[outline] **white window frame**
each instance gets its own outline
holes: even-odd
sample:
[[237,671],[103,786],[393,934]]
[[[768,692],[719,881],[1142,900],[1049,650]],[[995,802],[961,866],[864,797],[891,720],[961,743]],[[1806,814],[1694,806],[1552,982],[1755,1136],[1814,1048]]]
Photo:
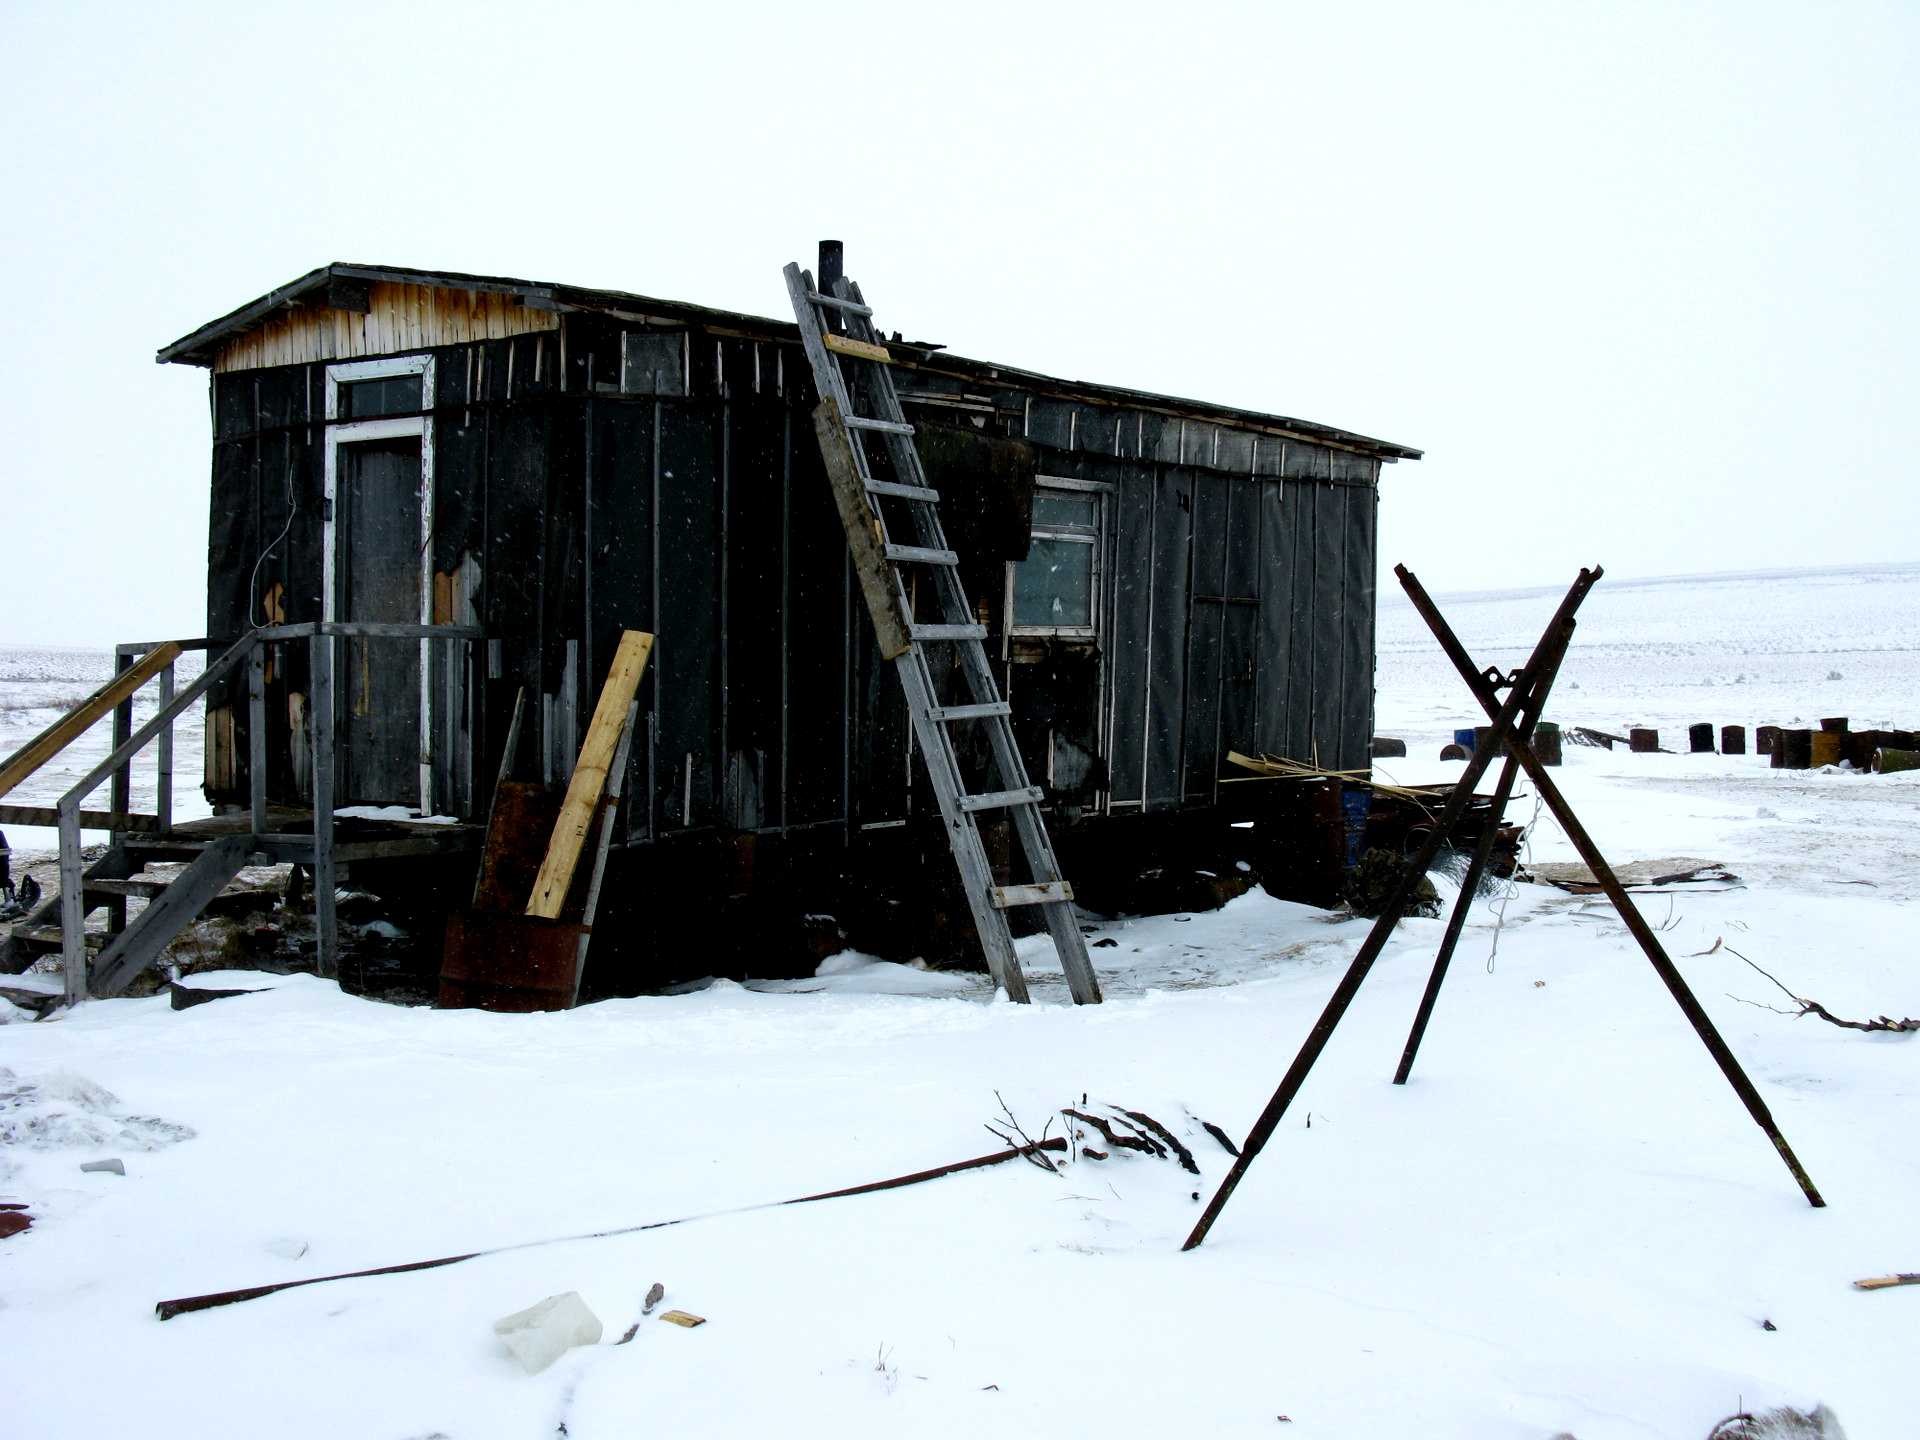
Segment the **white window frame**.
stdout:
[[1098,641],[1105,588],[1105,558],[1109,497],[1113,488],[1109,483],[1038,474],[1036,478],[1036,502],[1042,492],[1050,490],[1091,496],[1096,504],[1092,534],[1081,530],[1050,525],[1035,520],[1030,527],[1031,538],[1090,544],[1092,551],[1089,624],[1074,626],[1047,626],[1015,623],[1015,588],[1018,565],[1027,562],[1012,561],[1007,564],[1004,603],[1007,635],[1016,638],[1050,638],[1087,641]]
[[[340,447],[359,442],[411,437],[419,438],[421,463],[420,624],[432,625],[434,481],[434,437],[430,414],[349,421],[339,420],[341,385],[364,380],[416,375],[421,379],[421,410],[433,409],[435,360],[423,354],[328,365],[325,381],[326,444],[324,454],[323,559],[322,619],[330,623],[336,620],[337,535],[335,517]],[[419,754],[419,812],[424,816],[432,813],[433,739],[431,705],[431,640],[420,641]],[[345,691],[335,687],[336,698]]]

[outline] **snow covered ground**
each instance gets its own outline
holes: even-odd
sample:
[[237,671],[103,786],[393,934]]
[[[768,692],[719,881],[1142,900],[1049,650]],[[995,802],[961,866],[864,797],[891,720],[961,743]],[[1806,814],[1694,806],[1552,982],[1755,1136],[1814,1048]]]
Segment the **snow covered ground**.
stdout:
[[[0,1199],[30,1203],[36,1227],[0,1243],[0,1433],[427,1437],[695,1435],[1289,1435],[1697,1439],[1735,1410],[1826,1401],[1856,1440],[1920,1432],[1905,1370],[1920,1338],[1920,1289],[1858,1293],[1851,1279],[1920,1267],[1920,1036],[1864,1035],[1764,1008],[1788,1003],[1734,948],[1840,1015],[1920,1015],[1913,946],[1920,777],[1768,771],[1764,757],[1641,756],[1569,747],[1561,784],[1616,861],[1686,854],[1725,863],[1745,887],[1641,902],[1830,1203],[1812,1210],[1605,904],[1530,885],[1475,910],[1410,1085],[1389,1084],[1443,921],[1404,922],[1285,1122],[1200,1251],[1177,1248],[1231,1160],[1198,1121],[1244,1136],[1367,928],[1253,893],[1215,913],[1092,922],[1109,1003],[1075,1010],[1031,942],[1037,1004],[1009,1006],[974,979],[836,956],[816,979],[605,1003],[560,1016],[508,1017],[381,1006],[306,977],[197,977],[270,991],[173,1013],[164,999],[94,1002],[53,1023],[0,1026]],[[1755,723],[1828,715],[1917,723],[1920,566],[1838,574],[1600,585],[1553,710],[1565,725]],[[1183,1137],[1204,1175],[1130,1153],[1049,1174],[1020,1162],[855,1200],[717,1214],[991,1152],[999,1094],[1030,1131],[1081,1096],[1151,1113]],[[1465,694],[1404,604],[1382,597],[1381,729],[1414,742],[1399,779],[1445,778],[1438,745],[1472,717]],[[308,1288],[160,1324],[155,1300],[679,1217],[712,1215],[676,1228],[515,1251],[437,1270]],[[605,1322],[605,1338],[529,1378],[491,1332],[495,1318],[575,1289]],[[1518,664],[1556,593],[1443,602],[1480,663]],[[650,1319],[617,1347],[651,1282],[710,1323],[688,1331]],[[1548,818],[1531,838],[1535,859],[1573,858]],[[116,1155],[124,1177],[78,1170]]]

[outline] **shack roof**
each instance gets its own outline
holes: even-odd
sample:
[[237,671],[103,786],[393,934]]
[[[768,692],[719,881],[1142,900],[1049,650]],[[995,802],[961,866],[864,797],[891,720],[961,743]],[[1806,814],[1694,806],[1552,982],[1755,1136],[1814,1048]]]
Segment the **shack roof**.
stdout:
[[[317,268],[160,348],[155,361],[212,367],[222,346],[292,309],[343,303],[339,297],[360,285],[387,283],[507,295],[528,308],[560,313],[589,312],[646,323],[662,321],[726,329],[752,336],[797,343],[800,335],[794,323],[626,292],[503,277],[337,262]],[[939,347],[891,342],[902,358],[987,382],[997,380],[1063,398],[1148,409],[1206,421],[1280,431],[1358,451],[1385,461],[1421,458],[1423,451],[1310,421],[1122,387],[1063,379],[1015,367],[958,356]]]

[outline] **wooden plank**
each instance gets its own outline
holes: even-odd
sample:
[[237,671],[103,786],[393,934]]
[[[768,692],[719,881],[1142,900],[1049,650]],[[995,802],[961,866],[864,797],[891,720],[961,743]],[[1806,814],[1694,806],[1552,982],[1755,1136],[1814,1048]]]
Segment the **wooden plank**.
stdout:
[[624,631],[583,744],[553,836],[525,914],[534,918],[556,919],[562,910],[591,824],[596,816],[628,712],[650,656],[655,637],[645,632]]
[[179,657],[181,647],[170,642],[150,652],[0,764],[0,798],[6,795],[38,770],[87,729]]
[[[132,813],[117,815],[111,812],[81,810],[77,816],[82,829],[103,830],[117,829],[139,833],[160,833],[165,827],[157,816]],[[59,823],[59,812],[56,807],[0,804],[0,825],[19,825],[56,827]]]
[[1071,885],[1064,880],[1041,883],[998,886],[992,890],[992,903],[997,910],[1034,904],[1070,903],[1074,897]]
[[822,340],[829,351],[872,362],[886,364],[893,364],[893,357],[884,346],[823,330]]
[[865,485],[834,399],[823,398],[813,415],[816,437],[853,558],[854,571],[869,610],[882,658],[893,659],[911,649],[912,639],[896,573],[884,555],[884,540],[865,492]]

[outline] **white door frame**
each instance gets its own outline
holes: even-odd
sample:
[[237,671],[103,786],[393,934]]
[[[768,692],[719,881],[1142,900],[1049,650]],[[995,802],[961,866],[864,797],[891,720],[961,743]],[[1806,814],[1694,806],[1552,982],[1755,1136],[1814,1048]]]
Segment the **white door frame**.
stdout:
[[[420,564],[421,581],[420,624],[432,625],[434,481],[433,429],[430,414],[340,422],[338,418],[340,384],[362,380],[411,375],[421,376],[422,411],[431,410],[434,393],[434,358],[430,355],[414,355],[328,365],[325,384],[326,443],[324,450],[323,570],[322,621],[336,620],[337,533],[335,517],[340,446],[359,442],[410,437],[419,438],[421,471]],[[421,815],[432,814],[432,789],[431,640],[420,640],[419,755],[419,806]]]

